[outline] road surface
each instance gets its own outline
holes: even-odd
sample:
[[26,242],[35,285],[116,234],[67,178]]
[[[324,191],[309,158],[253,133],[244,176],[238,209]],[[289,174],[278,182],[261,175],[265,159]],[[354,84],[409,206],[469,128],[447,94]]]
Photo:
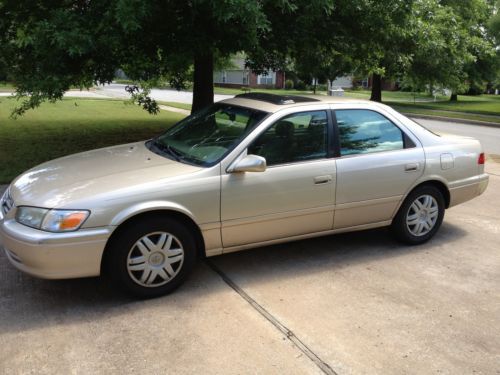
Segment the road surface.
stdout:
[[[150,97],[154,99],[159,101],[174,102],[182,103],[191,104],[193,96],[192,92],[185,91],[181,91],[165,89],[151,89]],[[113,83],[108,85],[98,86],[98,92],[103,95],[110,97],[121,98],[127,98],[131,96],[125,91],[126,85],[122,84]],[[234,95],[221,95],[217,94],[213,96],[215,102],[234,97]]]
[[475,125],[467,124],[456,122],[448,122],[424,119],[413,119],[417,122],[431,130],[438,133],[444,133],[467,136],[474,137],[480,141],[486,153],[500,155],[500,127],[494,127]]

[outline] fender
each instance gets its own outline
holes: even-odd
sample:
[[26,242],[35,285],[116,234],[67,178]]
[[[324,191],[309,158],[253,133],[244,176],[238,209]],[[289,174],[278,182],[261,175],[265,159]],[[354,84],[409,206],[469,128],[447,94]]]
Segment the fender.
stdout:
[[394,218],[403,203],[411,191],[415,189],[418,186],[427,182],[439,182],[443,184],[449,192],[449,185],[447,180],[442,177],[438,175],[423,175],[414,182],[410,187],[404,194],[395,209],[392,215],[392,218]]
[[139,203],[126,208],[115,215],[111,221],[110,225],[114,226],[118,226],[124,222],[128,219],[139,214],[144,213],[149,211],[162,210],[167,210],[176,211],[183,214],[187,216],[195,223],[199,225],[198,221],[192,213],[185,207],[173,202],[169,201],[157,200],[159,201],[155,201],[143,202]]

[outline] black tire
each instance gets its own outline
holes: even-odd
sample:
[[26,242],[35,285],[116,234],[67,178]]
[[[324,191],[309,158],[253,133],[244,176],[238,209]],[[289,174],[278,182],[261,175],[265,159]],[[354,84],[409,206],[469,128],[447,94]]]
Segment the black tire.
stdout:
[[[185,225],[172,218],[158,215],[153,215],[131,222],[118,229],[108,245],[106,257],[106,270],[113,281],[126,292],[140,298],[152,298],[168,294],[178,288],[186,279],[195,265],[196,259],[196,242],[193,235]],[[168,243],[169,234],[172,238],[171,245],[177,248],[164,251],[183,251],[183,259],[171,264],[167,263],[175,257],[170,258],[163,253],[155,254],[156,263],[151,262],[153,253],[160,253],[160,251],[149,251],[149,258],[143,254],[144,248],[143,238],[150,239],[153,244],[157,245],[161,242],[160,237],[166,232],[164,245]],[[140,259],[138,266],[144,265],[144,270],[131,270],[132,262],[140,258],[145,258],[144,262]],[[140,278],[148,272],[150,272],[142,286]],[[144,286],[150,279],[154,279],[149,286]],[[153,267],[155,272],[162,272],[162,274],[153,275]],[[166,272],[167,266],[173,273]],[[164,279],[165,274],[169,277],[168,281]],[[138,244],[139,239],[143,240]],[[150,249],[146,245],[146,250]]]
[[[445,201],[443,195],[439,189],[431,185],[424,185],[413,190],[406,198],[392,222],[391,229],[396,238],[402,242],[411,245],[418,245],[426,242],[435,235],[442,223],[444,217],[445,207]],[[419,200],[420,205],[424,201],[426,196],[432,197],[435,201],[437,205],[437,212],[433,226],[428,223],[422,224],[423,230],[422,234],[416,235],[420,228],[418,223],[409,225],[406,220],[411,216],[418,215],[415,210],[416,205],[412,207],[413,203]],[[429,220],[434,220],[434,217],[423,216],[422,221],[426,221],[425,218]],[[412,223],[417,219],[408,221]],[[430,208],[427,212],[431,212]],[[431,227],[430,230],[426,227]]]

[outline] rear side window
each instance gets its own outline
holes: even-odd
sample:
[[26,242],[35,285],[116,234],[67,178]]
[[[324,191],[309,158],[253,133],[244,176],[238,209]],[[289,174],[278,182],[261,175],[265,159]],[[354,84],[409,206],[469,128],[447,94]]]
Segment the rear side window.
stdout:
[[366,110],[348,109],[350,110],[336,110],[335,112],[340,138],[341,156],[357,154],[361,154],[397,150],[405,148],[404,135],[402,131],[394,124],[384,116],[374,111]]

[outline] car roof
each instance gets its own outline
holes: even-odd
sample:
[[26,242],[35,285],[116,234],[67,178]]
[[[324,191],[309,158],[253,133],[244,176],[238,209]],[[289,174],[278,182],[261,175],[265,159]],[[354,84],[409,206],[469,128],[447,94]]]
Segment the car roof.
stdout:
[[295,95],[280,95],[256,92],[258,93],[249,93],[237,95],[233,98],[224,100],[223,103],[246,107],[272,113],[276,112],[282,109],[307,104],[314,104],[325,103],[329,104],[348,103],[373,103],[366,100],[334,96],[318,95],[297,96]]

